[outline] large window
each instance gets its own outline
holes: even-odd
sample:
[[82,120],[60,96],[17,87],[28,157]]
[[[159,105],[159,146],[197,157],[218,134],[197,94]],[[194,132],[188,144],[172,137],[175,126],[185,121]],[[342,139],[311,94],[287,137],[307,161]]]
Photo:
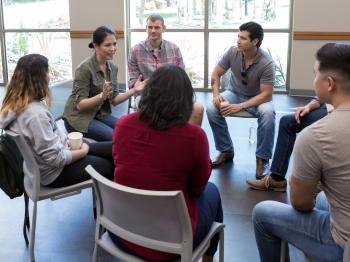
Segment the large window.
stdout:
[[186,70],[192,81],[194,87],[206,90],[210,89],[209,81],[211,73],[216,64],[227,48],[236,44],[238,29],[243,22],[255,21],[261,24],[265,32],[265,36],[261,48],[270,53],[276,63],[276,79],[275,90],[286,92],[287,88],[288,68],[288,59],[290,51],[291,17],[291,0],[285,0],[164,0],[126,0],[129,15],[127,24],[129,36],[129,48],[147,37],[145,32],[146,18],[153,13],[158,13],[164,17],[167,28],[164,38],[173,42],[179,46],[183,54]]
[[69,32],[70,25],[69,18],[69,0],[1,0],[0,26],[1,40],[1,53],[4,55],[2,60],[0,56],[0,68],[6,68],[3,76],[0,71],[0,83],[6,84],[10,79],[19,58],[27,54],[36,53],[42,54],[48,58],[49,62],[51,78],[51,82],[56,82],[66,80],[72,78],[71,59],[71,52]]

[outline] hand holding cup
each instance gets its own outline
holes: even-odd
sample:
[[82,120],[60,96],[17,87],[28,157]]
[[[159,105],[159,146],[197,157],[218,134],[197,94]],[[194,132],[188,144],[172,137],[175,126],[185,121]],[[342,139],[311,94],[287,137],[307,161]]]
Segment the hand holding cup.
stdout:
[[79,132],[72,132],[68,134],[69,145],[70,145],[71,150],[76,150],[80,149],[80,148],[82,144],[82,140],[83,134]]
[[220,103],[220,108],[227,107],[225,106],[229,105],[229,102],[228,101],[224,101]]

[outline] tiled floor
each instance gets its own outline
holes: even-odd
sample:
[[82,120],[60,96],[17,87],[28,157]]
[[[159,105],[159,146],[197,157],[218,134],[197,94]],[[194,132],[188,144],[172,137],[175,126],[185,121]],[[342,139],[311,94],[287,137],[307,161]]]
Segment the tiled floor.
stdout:
[[[260,261],[255,241],[251,220],[252,209],[256,203],[265,200],[273,200],[288,203],[289,197],[288,192],[284,193],[270,191],[266,192],[252,190],[246,185],[245,179],[255,179],[255,144],[248,143],[248,129],[251,119],[233,118],[227,118],[235,150],[234,162],[227,164],[221,168],[213,170],[210,180],[216,184],[220,191],[223,204],[225,228],[225,262],[251,262]],[[92,261],[94,242],[95,222],[92,212],[91,189],[86,189],[82,194],[57,201],[46,200],[38,202],[38,211],[35,247],[36,262],[58,261]],[[30,261],[29,250],[26,246],[22,234],[22,224],[24,212],[24,202],[22,197],[11,200],[0,190],[0,262],[13,262]],[[293,113],[293,108],[307,104],[310,98],[300,97],[291,97],[287,95],[274,95],[274,102],[277,114],[276,121],[276,130],[278,130],[278,123],[281,116],[287,113]],[[70,84],[52,88],[54,103],[52,111],[55,118],[62,114],[66,99],[70,92]],[[212,133],[205,115],[203,123],[203,128],[207,133],[210,144],[210,151],[211,157],[215,157],[217,153],[215,149]],[[291,246],[291,262],[305,261],[301,252]],[[205,105],[211,102],[211,93],[197,93],[197,100]],[[120,261],[100,249],[99,261]],[[126,102],[113,110],[113,114],[119,116],[126,113]],[[4,94],[4,88],[0,86],[0,103]],[[64,129],[61,120],[58,125]]]

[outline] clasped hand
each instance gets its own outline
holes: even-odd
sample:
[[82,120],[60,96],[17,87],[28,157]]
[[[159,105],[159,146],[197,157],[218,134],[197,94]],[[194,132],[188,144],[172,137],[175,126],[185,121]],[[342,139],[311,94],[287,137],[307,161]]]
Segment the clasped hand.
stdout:
[[111,95],[113,91],[111,86],[111,82],[107,82],[105,81],[102,91],[102,98],[105,100]]

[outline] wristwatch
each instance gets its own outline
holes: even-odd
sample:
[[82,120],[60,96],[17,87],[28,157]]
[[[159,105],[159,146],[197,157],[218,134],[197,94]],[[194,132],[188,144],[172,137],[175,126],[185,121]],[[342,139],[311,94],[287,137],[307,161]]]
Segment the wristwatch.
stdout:
[[241,105],[242,109],[246,109],[247,108],[245,103],[241,103]]

